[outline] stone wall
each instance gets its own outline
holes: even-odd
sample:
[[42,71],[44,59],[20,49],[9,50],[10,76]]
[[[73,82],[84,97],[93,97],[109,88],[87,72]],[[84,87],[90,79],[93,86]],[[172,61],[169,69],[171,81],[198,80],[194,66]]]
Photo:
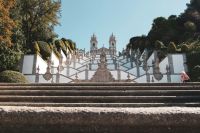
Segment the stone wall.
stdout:
[[200,108],[181,108],[177,107],[159,108],[77,108],[55,107],[0,107],[0,132],[3,133],[199,133],[200,129]]

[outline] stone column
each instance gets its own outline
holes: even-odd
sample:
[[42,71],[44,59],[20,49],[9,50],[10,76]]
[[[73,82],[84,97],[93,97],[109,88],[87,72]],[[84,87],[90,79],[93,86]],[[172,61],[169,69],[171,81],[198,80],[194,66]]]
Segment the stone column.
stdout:
[[170,53],[168,56],[169,67],[170,69],[170,74],[174,74],[174,69],[172,55]]
[[58,71],[56,74],[56,83],[59,83],[60,77],[60,73],[59,75],[60,69],[59,65],[57,69]]
[[150,75],[147,71],[146,73],[146,77],[147,83],[150,83]]
[[119,63],[118,63],[117,76],[118,81],[120,82],[121,80],[121,72]]
[[167,77],[167,82],[170,83],[171,83],[171,77],[170,68],[167,64],[166,69],[167,73],[166,71]]
[[89,78],[89,74],[88,65],[86,65],[85,74],[85,80],[87,81]]
[[40,70],[39,65],[36,70],[35,83],[39,83],[39,72]]

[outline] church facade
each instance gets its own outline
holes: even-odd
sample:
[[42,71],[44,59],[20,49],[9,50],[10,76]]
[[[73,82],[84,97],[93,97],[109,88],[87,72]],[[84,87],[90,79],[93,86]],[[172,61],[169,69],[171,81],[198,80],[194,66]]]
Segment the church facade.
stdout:
[[52,52],[50,57],[48,61],[44,61],[39,55],[25,55],[22,60],[21,71],[27,78],[31,83],[65,83],[88,82],[119,82],[142,83],[177,83],[181,82],[180,76],[182,71],[187,71],[186,60],[185,54],[169,54],[163,59],[159,61],[158,55],[158,51],[154,51],[150,53],[146,50],[142,51],[142,53],[138,50],[131,50],[127,51],[123,50],[120,56],[117,53],[117,42],[116,37],[112,34],[108,42],[108,47],[98,47],[98,38],[93,34],[90,41],[90,49],[87,53],[85,50],[78,50],[73,53],[68,53],[66,56],[61,50],[61,58],[57,58],[57,56]]

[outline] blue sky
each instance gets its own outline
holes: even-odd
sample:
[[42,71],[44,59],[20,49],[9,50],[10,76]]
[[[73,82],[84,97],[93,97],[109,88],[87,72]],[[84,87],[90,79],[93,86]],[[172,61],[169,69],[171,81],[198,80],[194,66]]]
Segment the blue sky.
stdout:
[[103,44],[108,48],[108,42],[109,38],[112,33],[116,36],[117,42],[117,49],[121,51],[128,43],[130,38],[134,36],[144,35],[148,34],[152,24],[154,18],[161,16],[167,17],[173,14],[178,15],[183,12],[186,8],[186,3],[189,3],[189,0],[62,0],[62,8],[60,21],[61,25],[56,27],[55,30],[61,39],[63,37],[71,39],[77,44],[78,48],[89,50],[90,46],[90,38],[93,33],[95,33],[98,39],[99,44],[97,45],[102,48]]

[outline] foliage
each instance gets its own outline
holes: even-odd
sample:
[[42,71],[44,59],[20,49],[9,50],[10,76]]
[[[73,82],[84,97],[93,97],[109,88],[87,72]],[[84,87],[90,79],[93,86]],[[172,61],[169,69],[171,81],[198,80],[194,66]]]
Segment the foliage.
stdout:
[[46,41],[51,38],[57,37],[56,36],[56,34],[54,32],[54,26],[55,26],[59,24],[58,19],[60,15],[61,0],[57,0],[17,0],[17,10],[19,10],[19,14],[18,15],[20,16],[18,20],[21,25],[21,28],[25,37],[25,44],[26,48],[31,50],[32,51],[31,54],[34,50],[34,49],[32,45],[34,41],[40,41],[38,40]]
[[183,44],[181,47],[181,52],[185,53],[189,52],[189,46],[187,44]]
[[166,47],[164,46],[166,45],[162,44],[164,43],[158,40],[155,42],[155,49],[158,50],[159,50]]
[[196,27],[195,23],[191,22],[192,21],[188,21],[184,23],[184,25],[187,31],[193,32],[196,31],[197,27]]
[[197,81],[200,82],[200,65],[196,65],[198,66],[195,66],[192,70],[193,81]]
[[28,83],[28,81],[23,74],[20,73],[15,71],[6,70],[6,71],[1,72],[0,75],[0,82],[9,83]]
[[48,43],[41,41],[37,41],[39,42],[35,42],[38,44],[40,51],[40,53],[43,59],[47,60],[49,56],[50,58],[51,54],[51,49]]
[[34,45],[34,50],[36,54],[40,54],[40,50],[39,46],[37,42],[35,42]]
[[19,52],[15,49],[13,48],[15,47],[8,47],[4,45],[0,45],[0,54],[1,52],[0,57],[0,72],[6,70],[10,69],[11,70],[18,70],[18,64],[21,57],[21,53]]
[[190,53],[192,52],[188,53],[187,54],[187,64],[189,71],[190,76],[192,80],[193,81],[197,81],[198,79],[196,78],[200,77],[200,73],[199,73],[195,70],[200,70],[198,68],[194,68],[200,65],[200,61],[199,56],[200,58],[200,52]]
[[168,53],[176,53],[176,44],[174,42],[170,42],[167,49]]
[[15,5],[15,0],[0,0],[0,15],[1,13],[0,18],[0,42],[4,45],[8,45],[6,46],[11,47],[12,43],[12,39],[11,39],[13,32],[14,27],[16,27],[16,24],[12,18],[10,18],[10,12],[11,8]]

